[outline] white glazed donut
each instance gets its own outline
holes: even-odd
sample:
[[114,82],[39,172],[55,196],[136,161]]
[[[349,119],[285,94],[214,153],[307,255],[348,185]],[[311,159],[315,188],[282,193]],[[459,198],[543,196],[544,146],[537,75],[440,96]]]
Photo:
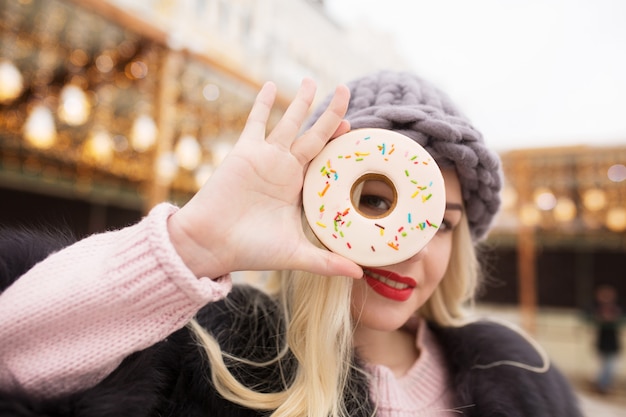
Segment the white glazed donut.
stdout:
[[[353,130],[331,141],[313,160],[307,170],[303,187],[303,206],[308,223],[322,244],[330,250],[352,260],[361,266],[379,266],[390,265],[404,261],[420,251],[436,233],[443,218],[446,203],[444,182],[440,169],[427,151],[409,137],[390,130],[369,128]],[[393,185],[395,205],[381,217],[369,217],[358,210],[352,200],[353,186],[373,177],[384,178],[386,183]]]

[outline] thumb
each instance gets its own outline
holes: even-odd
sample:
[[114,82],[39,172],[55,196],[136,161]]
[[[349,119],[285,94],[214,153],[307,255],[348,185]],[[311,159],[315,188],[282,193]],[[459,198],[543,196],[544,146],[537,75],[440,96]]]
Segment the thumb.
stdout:
[[363,276],[363,271],[361,267],[352,261],[342,256],[329,251],[325,249],[321,249],[312,245],[301,256],[302,261],[299,269],[326,276],[334,276],[332,275],[346,276],[359,279]]

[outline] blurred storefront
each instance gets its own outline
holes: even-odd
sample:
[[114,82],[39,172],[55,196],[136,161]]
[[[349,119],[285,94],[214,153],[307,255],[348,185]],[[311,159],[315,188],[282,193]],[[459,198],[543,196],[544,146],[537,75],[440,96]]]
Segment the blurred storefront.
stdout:
[[619,289],[623,297],[626,292],[626,146],[597,147],[585,146],[517,150],[503,153],[502,158],[506,181],[503,193],[503,206],[488,244],[496,249],[489,256],[497,276],[493,276],[483,295],[484,302],[514,303],[519,300],[530,308],[534,305],[585,309],[592,301],[593,289],[600,284],[609,284]]
[[197,188],[228,149],[243,124],[257,88],[255,82],[230,69],[212,65],[202,56],[168,46],[166,33],[120,10],[101,3],[99,8],[85,8],[76,3],[57,1],[6,1],[0,2],[1,23],[0,74],[0,185],[3,196],[2,223],[66,221],[81,235],[135,221],[157,201],[164,199],[183,200]]
[[[323,2],[272,0],[183,0],[101,1],[89,0],[0,0],[0,197],[2,201],[0,224],[68,222],[79,236],[133,222],[156,203],[167,199],[181,204],[208,178],[238,137],[259,87],[265,80],[275,80],[280,90],[272,120],[282,112],[304,75],[314,77],[322,94],[330,92],[337,79],[346,79],[355,71],[369,71],[379,64],[363,46],[348,48],[351,36],[324,14]],[[380,49],[376,56],[395,66],[404,65],[384,37],[373,32],[368,35],[367,47]],[[316,48],[322,41],[333,47]]]

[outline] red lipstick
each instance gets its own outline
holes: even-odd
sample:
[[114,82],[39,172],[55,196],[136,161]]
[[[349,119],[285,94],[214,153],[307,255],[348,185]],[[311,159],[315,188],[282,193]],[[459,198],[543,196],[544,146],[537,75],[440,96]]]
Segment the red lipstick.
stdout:
[[368,285],[377,293],[387,298],[397,301],[405,301],[411,296],[413,289],[417,286],[417,282],[413,279],[409,277],[404,277],[390,271],[375,269],[364,269],[364,277]]

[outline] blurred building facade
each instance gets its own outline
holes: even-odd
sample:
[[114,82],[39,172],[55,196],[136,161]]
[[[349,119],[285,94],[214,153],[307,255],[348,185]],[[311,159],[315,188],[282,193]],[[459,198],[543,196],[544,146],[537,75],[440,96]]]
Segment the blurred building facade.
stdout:
[[[242,128],[257,90],[265,80],[275,80],[281,94],[272,120],[276,120],[305,75],[317,80],[321,96],[331,91],[337,83],[378,68],[409,68],[405,60],[394,50],[392,38],[367,27],[344,28],[326,13],[323,1],[303,0],[13,0],[0,0],[0,200],[0,225],[66,222],[79,236],[132,223],[159,201],[184,202],[208,177],[228,151]],[[489,302],[514,303],[521,299],[529,305],[581,306],[592,285],[601,279],[617,285],[625,295],[626,221],[625,175],[626,148],[596,148],[591,147],[515,151],[502,155],[507,181],[504,209],[489,240],[492,278],[482,298]]]
[[528,303],[546,306],[586,308],[592,300],[593,288],[600,284],[610,284],[619,289],[623,298],[626,294],[626,145],[605,147],[584,146],[512,150],[501,155],[506,180],[503,192],[503,206],[488,244],[496,248],[490,260],[498,272],[485,288],[483,300],[510,303],[526,299]]

